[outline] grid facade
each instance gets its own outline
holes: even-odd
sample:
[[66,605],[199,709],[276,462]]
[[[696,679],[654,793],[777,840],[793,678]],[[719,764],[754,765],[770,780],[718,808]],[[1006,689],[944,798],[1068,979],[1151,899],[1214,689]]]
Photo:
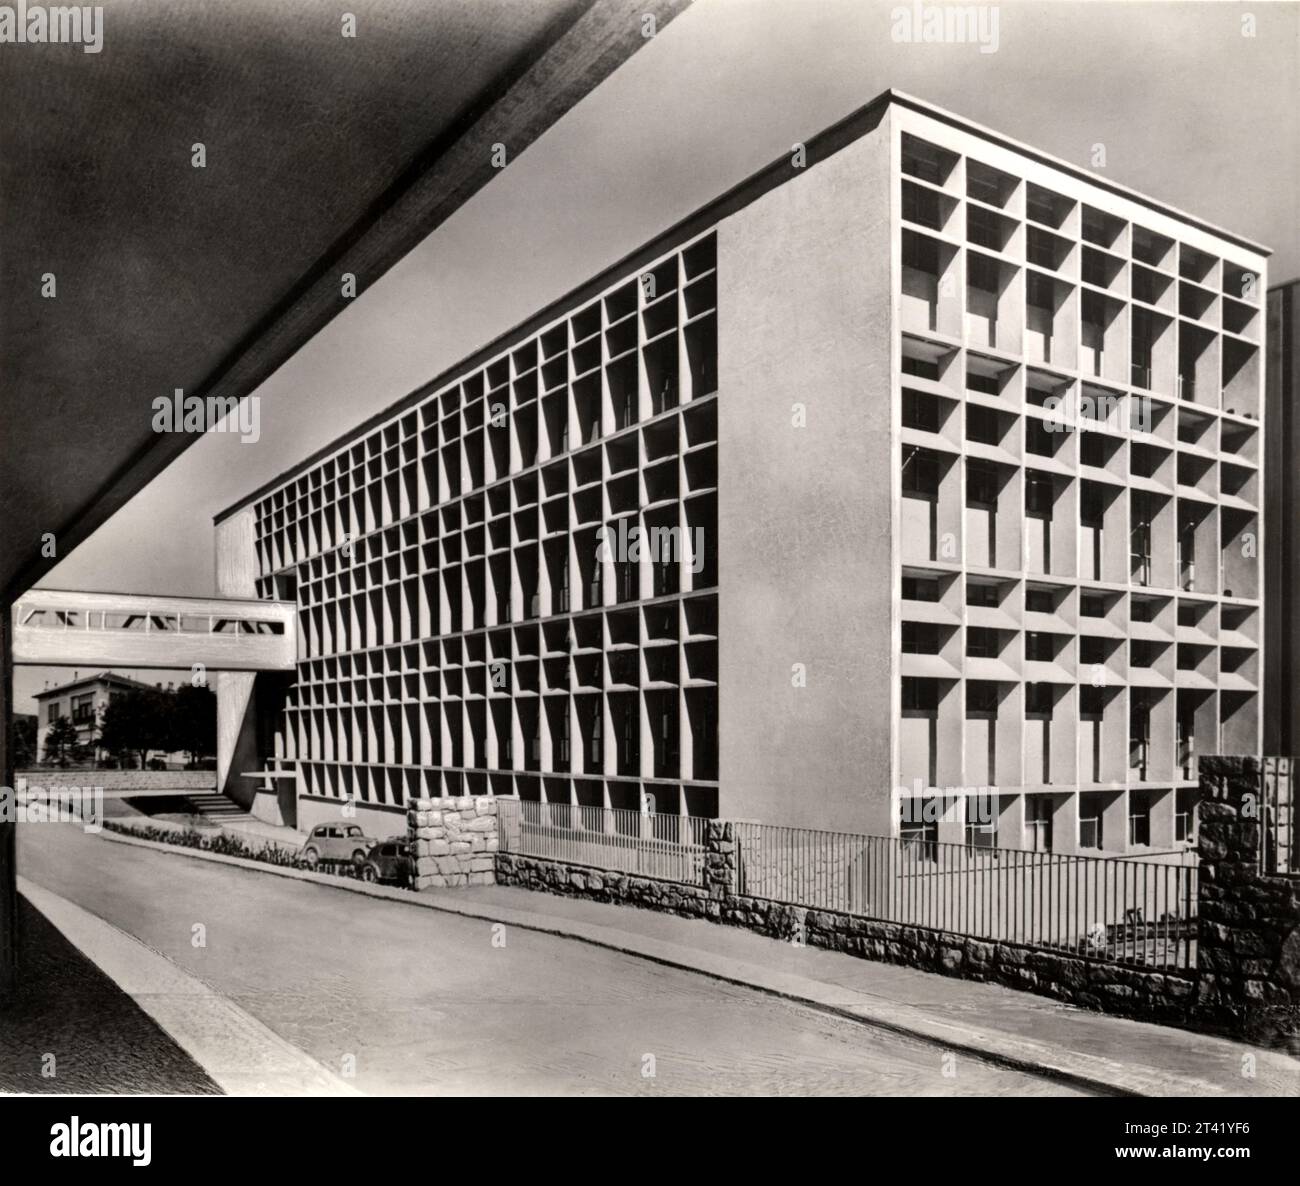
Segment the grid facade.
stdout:
[[488,794],[670,814],[717,814],[717,268],[712,234],[685,244],[386,420],[254,501],[257,595],[298,601],[301,651],[297,675],[282,710],[283,760],[296,764],[303,798],[395,809],[414,797]]
[[[224,592],[297,601],[302,661],[282,707],[269,699],[303,802],[396,809],[414,795],[493,794],[654,814],[712,816],[1012,848],[1182,854],[1192,842],[1196,754],[1256,752],[1261,736],[1264,249],[893,91],[806,143],[806,161],[778,161],[409,400],[228,513],[217,529]],[[230,752],[252,755],[239,686],[229,700]]]
[[946,838],[1013,847],[1117,851],[1175,850],[1192,842],[1196,754],[1255,752],[1260,741],[1262,261],[1225,241],[1211,252],[1200,229],[1181,237],[1176,226],[1034,160],[988,150],[935,124],[897,130],[896,166],[899,579],[901,622],[899,756],[905,831],[924,832],[913,797],[935,797],[954,787]]

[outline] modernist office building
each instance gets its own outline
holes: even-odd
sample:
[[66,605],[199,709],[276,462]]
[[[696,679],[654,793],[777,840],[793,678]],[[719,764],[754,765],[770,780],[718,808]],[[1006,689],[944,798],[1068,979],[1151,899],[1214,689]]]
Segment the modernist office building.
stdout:
[[[345,798],[367,815],[398,812],[409,797],[469,792],[880,833],[921,830],[943,839],[1057,850],[1168,851],[1188,842],[1195,753],[1256,750],[1260,738],[1263,248],[909,97],[889,92],[219,517],[216,549],[221,593],[297,599],[302,629],[297,681],[285,687],[234,675],[222,681],[222,772],[229,787],[276,752],[293,774],[299,826],[334,816]],[[600,547],[599,529],[674,529],[691,547],[639,555]]]

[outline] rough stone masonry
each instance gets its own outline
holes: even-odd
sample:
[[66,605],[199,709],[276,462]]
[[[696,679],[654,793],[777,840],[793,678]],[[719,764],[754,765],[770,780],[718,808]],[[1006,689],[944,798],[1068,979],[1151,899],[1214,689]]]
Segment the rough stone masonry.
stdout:
[[415,888],[420,888],[495,884],[494,864],[499,845],[497,803],[491,796],[467,797],[415,800],[407,810],[407,831],[415,863]]
[[1261,846],[1277,843],[1277,831],[1262,826],[1264,809],[1261,800],[1263,762],[1257,757],[1209,756],[1198,762],[1201,793],[1198,828],[1200,865],[1197,1011],[1203,1023],[1264,1045],[1283,1046],[1300,1053],[1300,875],[1267,873],[1261,870]]

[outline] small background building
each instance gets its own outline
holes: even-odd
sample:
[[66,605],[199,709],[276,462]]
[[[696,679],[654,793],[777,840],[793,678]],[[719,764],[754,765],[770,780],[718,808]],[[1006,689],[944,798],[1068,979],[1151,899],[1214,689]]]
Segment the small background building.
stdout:
[[[106,670],[86,677],[75,676],[71,682],[46,689],[34,696],[38,705],[37,762],[46,761],[46,740],[51,725],[60,716],[68,717],[77,731],[79,746],[92,746],[99,736],[103,712],[114,697],[128,691],[146,691],[161,687],[135,680]],[[184,768],[188,755],[179,751],[169,753],[151,750],[147,758],[161,758],[169,769]],[[95,761],[107,755],[96,747],[93,757]]]

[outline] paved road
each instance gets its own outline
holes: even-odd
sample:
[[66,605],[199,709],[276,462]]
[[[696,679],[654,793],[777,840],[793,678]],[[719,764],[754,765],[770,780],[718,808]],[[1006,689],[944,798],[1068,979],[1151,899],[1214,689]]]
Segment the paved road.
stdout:
[[[355,1058],[355,1087],[374,1093],[662,1094],[761,1093],[984,1095],[1079,1094],[1059,1084],[959,1056],[945,1068],[945,1051],[747,990],[555,936],[510,929],[497,947],[491,923],[105,841],[68,824],[19,827],[19,870],[24,876],[127,931],[227,996],[281,1036],[339,1073]],[[195,923],[206,928],[206,947],[191,944]]]

